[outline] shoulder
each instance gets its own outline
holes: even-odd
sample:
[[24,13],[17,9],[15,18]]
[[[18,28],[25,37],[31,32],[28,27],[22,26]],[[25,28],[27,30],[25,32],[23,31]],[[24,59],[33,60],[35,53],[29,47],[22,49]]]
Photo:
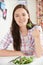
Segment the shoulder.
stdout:
[[42,30],[41,26],[36,25],[35,27],[34,25],[34,29],[38,29],[41,33],[42,31]]
[[6,33],[3,37],[0,42],[1,44],[0,45],[0,49],[7,49],[9,45],[13,43],[13,38],[12,40],[11,32],[10,31]]
[[12,39],[11,31],[9,31],[4,35],[3,40],[7,41],[7,43],[8,43],[12,42],[13,38]]
[[42,31],[42,30],[41,26],[35,25],[32,29],[28,30],[31,32],[35,30],[36,29],[40,31],[41,33]]

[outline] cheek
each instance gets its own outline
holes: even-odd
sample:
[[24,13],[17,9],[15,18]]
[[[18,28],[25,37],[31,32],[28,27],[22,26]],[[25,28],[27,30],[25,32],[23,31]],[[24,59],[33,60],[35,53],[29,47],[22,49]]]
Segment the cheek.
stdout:
[[16,16],[15,18],[14,18],[16,22],[17,20]]
[[28,18],[25,18],[25,21],[28,22]]
[[17,18],[15,18],[16,23],[20,20]]
[[16,20],[16,23],[19,24],[18,20]]

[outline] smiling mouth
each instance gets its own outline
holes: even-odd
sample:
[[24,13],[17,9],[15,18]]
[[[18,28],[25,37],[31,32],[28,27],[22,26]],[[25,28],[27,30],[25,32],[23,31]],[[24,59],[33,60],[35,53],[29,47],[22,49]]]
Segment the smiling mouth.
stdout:
[[18,23],[23,23],[24,21],[20,22]]
[[21,23],[23,22],[18,22]]

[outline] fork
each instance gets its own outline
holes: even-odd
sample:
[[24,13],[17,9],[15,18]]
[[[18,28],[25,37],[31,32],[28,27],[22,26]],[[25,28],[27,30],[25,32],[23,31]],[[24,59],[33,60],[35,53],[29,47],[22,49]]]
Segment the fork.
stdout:
[[17,59],[21,58],[21,56],[19,56],[14,59],[8,62],[8,63],[16,60]]

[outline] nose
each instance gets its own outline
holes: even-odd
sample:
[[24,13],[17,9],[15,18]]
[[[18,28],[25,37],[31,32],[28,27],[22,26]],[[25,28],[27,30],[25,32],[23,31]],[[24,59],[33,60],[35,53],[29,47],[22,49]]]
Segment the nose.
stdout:
[[18,18],[21,20],[24,18],[21,16]]

